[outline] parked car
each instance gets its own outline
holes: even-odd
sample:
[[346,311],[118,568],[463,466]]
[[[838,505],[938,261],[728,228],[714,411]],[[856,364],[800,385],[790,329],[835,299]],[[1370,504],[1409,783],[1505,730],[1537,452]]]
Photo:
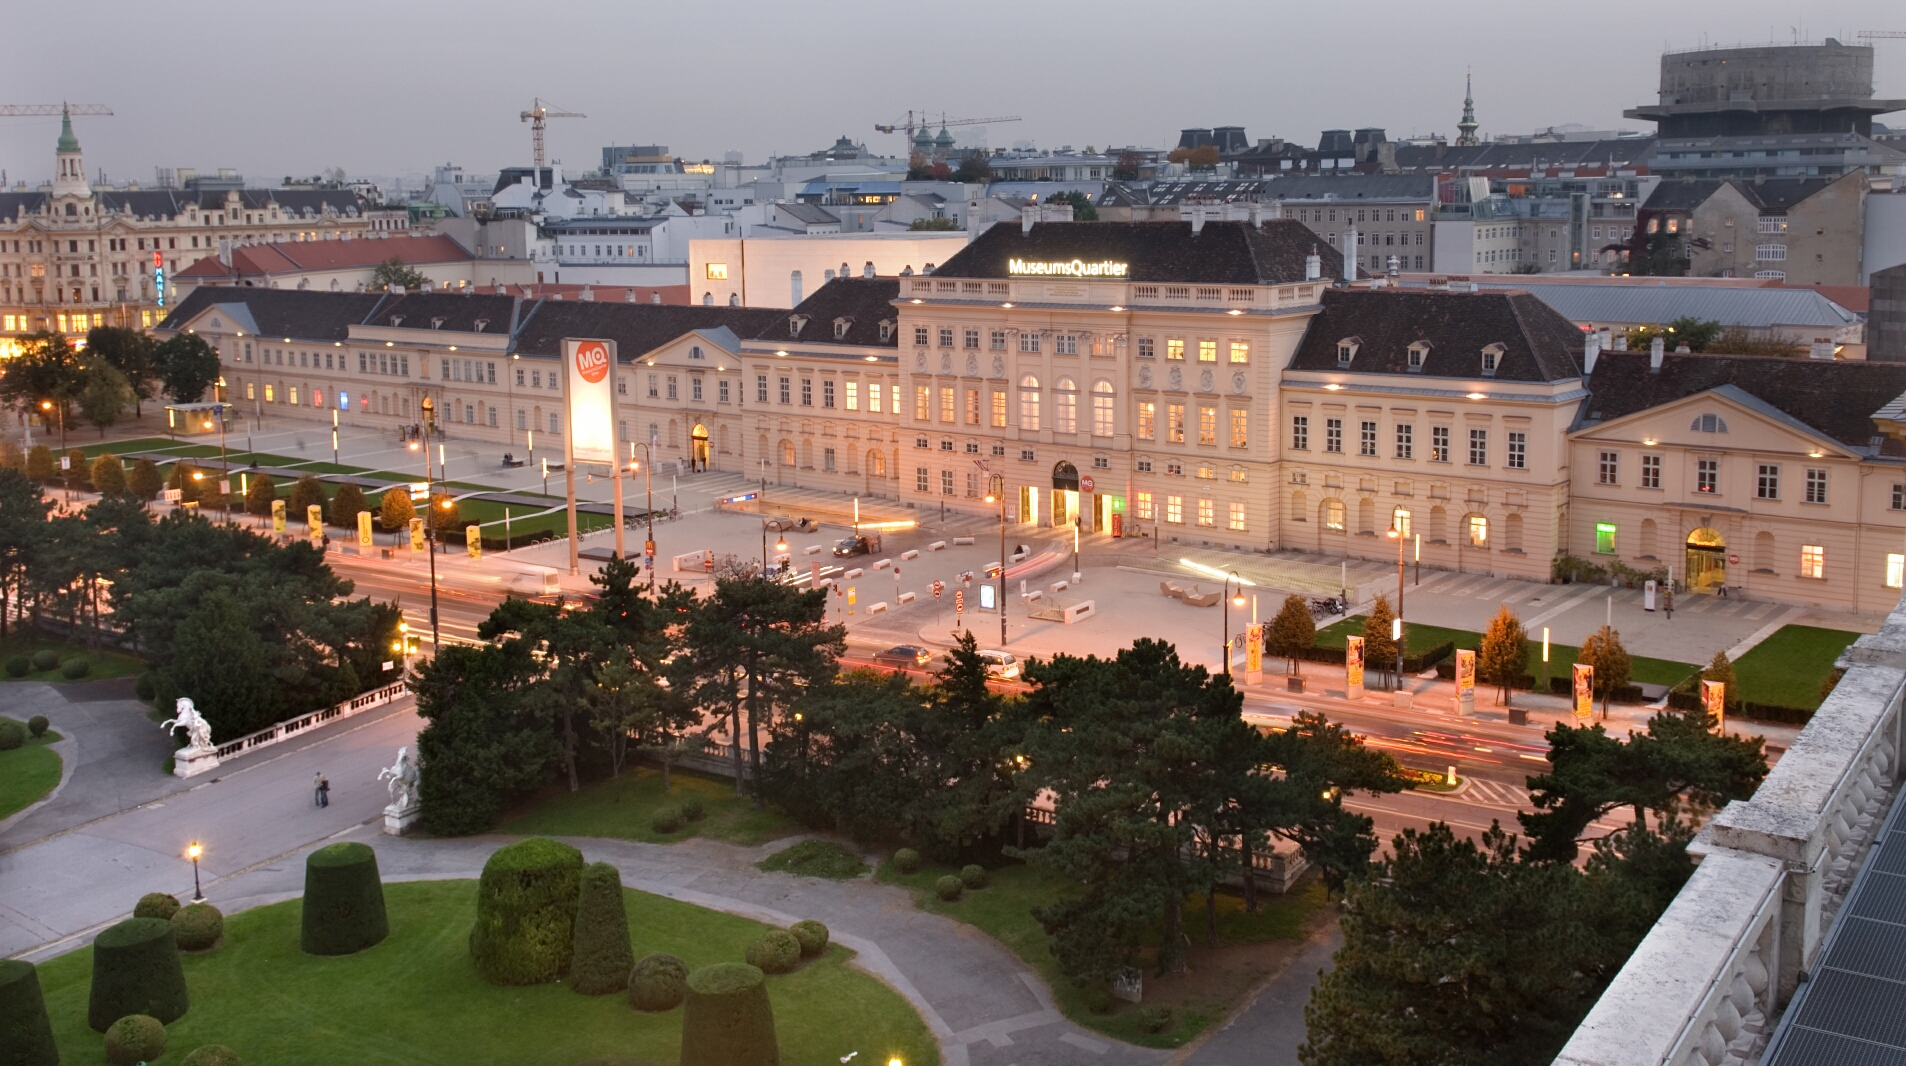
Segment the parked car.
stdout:
[[980,650],[978,653],[984,663],[986,672],[989,677],[1005,680],[1018,679],[1021,675],[1021,664],[1013,654],[1000,650]]
[[875,553],[881,550],[881,542],[879,534],[860,534],[844,538],[835,544],[832,554],[837,557],[849,557]]
[[920,669],[928,666],[933,661],[933,653],[928,649],[920,646],[900,645],[876,653],[874,659],[877,664],[902,669]]

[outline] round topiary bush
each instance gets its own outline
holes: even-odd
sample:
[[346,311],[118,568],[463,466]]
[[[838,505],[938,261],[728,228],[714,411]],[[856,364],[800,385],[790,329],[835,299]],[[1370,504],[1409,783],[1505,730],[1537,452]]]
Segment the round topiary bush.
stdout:
[[140,675],[135,684],[135,694],[141,701],[150,701],[155,698],[156,690],[152,675],[148,672]]
[[681,1041],[680,1066],[779,1066],[780,1061],[772,1011],[762,972],[754,966],[728,962],[699,969],[688,977]]
[[789,927],[789,931],[799,943],[803,957],[816,957],[826,950],[830,936],[827,926],[816,920],[799,920]]
[[44,736],[51,724],[45,715],[34,715],[28,721],[27,726],[32,737],[37,738]]
[[106,1029],[104,1043],[107,1061],[114,1066],[135,1066],[158,1059],[164,1052],[166,1033],[164,1025],[156,1018],[141,1013],[119,1018]]
[[497,849],[486,863],[480,881],[476,921],[469,940],[478,973],[491,984],[518,985],[543,983],[557,978],[570,967],[583,858],[576,848],[547,838],[531,838]]
[[651,817],[651,827],[655,833],[666,835],[671,834],[678,830],[682,824],[682,813],[680,809],[672,806],[665,806],[655,810]]
[[976,864],[968,864],[961,869],[959,878],[965,888],[977,890],[985,887],[988,882],[988,874],[984,868]]
[[216,1044],[200,1046],[185,1056],[179,1066],[242,1066],[240,1056],[230,1048]]
[[631,1006],[638,1011],[657,1012],[672,1010],[681,1005],[686,994],[688,971],[686,965],[677,957],[661,953],[647,955],[635,964],[628,978],[628,988]]
[[776,929],[768,932],[747,946],[744,956],[748,964],[768,974],[782,974],[790,972],[797,966],[802,956],[801,943],[793,934],[785,930]]
[[43,649],[32,654],[32,664],[35,671],[41,672],[50,671],[58,667],[60,662],[59,653],[51,649]]
[[389,928],[375,850],[359,842],[338,842],[317,850],[307,857],[302,910],[300,947],[305,953],[322,956],[337,956],[351,954],[376,945],[388,936]]
[[91,669],[91,664],[83,658],[76,657],[66,661],[61,668],[61,675],[68,680],[76,680],[87,676]]
[[216,946],[222,937],[223,929],[223,915],[217,908],[208,903],[199,902],[186,905],[177,911],[170,920],[179,950],[195,952],[206,951]]
[[892,860],[894,868],[900,873],[909,875],[917,872],[921,864],[921,857],[916,850],[909,848],[901,848],[894,853]]
[[694,796],[688,796],[683,798],[679,806],[684,820],[691,823],[701,820],[705,815],[705,808],[701,799]]
[[143,895],[135,906],[134,917],[141,918],[156,918],[169,921],[181,908],[177,898],[165,893],[154,892]]
[[171,922],[154,918],[130,918],[104,930],[95,939],[87,1023],[96,1031],[104,1033],[115,1021],[132,1014],[147,1014],[166,1024],[186,1014],[190,1001]]
[[7,658],[4,667],[7,674],[12,677],[23,677],[32,671],[31,659],[24,655],[15,655]]
[[0,1060],[14,1066],[58,1066],[60,1059],[35,966],[22,960],[0,960],[0,1050]]
[[965,885],[957,875],[948,874],[940,877],[937,881],[935,887],[936,892],[940,899],[950,902],[958,900],[961,896]]
[[0,751],[14,750],[24,746],[28,737],[28,731],[22,723],[10,719],[0,720]]
[[575,921],[573,960],[570,970],[572,990],[585,995],[600,995],[625,990],[634,963],[622,886],[618,870],[608,862],[598,862],[585,867],[580,876],[578,909]]

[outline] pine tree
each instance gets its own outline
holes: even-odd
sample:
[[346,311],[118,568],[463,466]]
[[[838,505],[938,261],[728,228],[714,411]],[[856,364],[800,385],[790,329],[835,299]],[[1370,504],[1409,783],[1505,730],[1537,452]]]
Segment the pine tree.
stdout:
[[1629,685],[1631,674],[1630,657],[1621,643],[1618,632],[1605,625],[1584,641],[1577,656],[1577,661],[1591,665],[1594,671],[1593,682],[1595,692],[1601,695],[1603,703],[1603,717],[1605,721],[1612,690]]
[[1308,604],[1302,595],[1290,594],[1286,599],[1265,633],[1266,650],[1287,659],[1287,674],[1300,675],[1299,664],[1303,653],[1315,644],[1315,623]]
[[1477,657],[1477,672],[1482,681],[1499,687],[1502,705],[1509,706],[1514,684],[1522,675],[1526,662],[1526,632],[1519,618],[1507,604],[1503,604],[1491,622],[1481,641]]
[[1363,624],[1364,651],[1366,667],[1394,668],[1400,677],[1400,664],[1397,644],[1391,635],[1393,622],[1396,617],[1385,595],[1380,594],[1376,598]]

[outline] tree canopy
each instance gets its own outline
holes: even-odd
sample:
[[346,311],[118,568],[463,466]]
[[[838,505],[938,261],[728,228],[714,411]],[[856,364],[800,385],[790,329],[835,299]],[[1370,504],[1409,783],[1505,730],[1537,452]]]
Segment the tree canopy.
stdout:
[[153,352],[153,365],[161,381],[163,394],[175,404],[200,402],[220,377],[218,351],[195,333],[181,332],[159,344]]
[[373,291],[383,291],[389,288],[400,288],[412,292],[418,291],[429,284],[429,278],[421,272],[407,265],[400,256],[394,256],[379,265],[373,270],[370,286]]

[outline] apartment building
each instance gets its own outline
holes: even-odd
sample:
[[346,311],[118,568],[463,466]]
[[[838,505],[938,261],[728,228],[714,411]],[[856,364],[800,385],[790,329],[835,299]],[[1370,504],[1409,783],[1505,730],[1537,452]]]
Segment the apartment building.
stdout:
[[1708,277],[1753,277],[1803,285],[1857,285],[1862,277],[1868,178],[1857,172],[1834,178],[1711,179],[1663,181],[1642,205],[1637,238],[1666,234],[1677,238],[1690,275]]

